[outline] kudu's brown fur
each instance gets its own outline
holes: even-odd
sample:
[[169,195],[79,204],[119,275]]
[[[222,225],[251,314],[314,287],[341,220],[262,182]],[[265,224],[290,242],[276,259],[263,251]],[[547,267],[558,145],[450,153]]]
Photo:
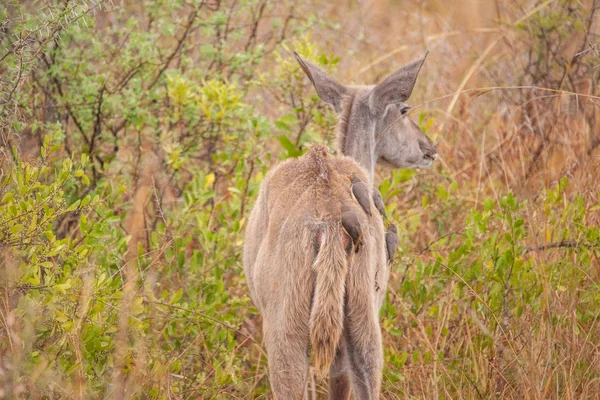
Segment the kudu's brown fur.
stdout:
[[[371,187],[376,162],[381,161],[396,167],[428,167],[436,156],[435,147],[429,138],[406,115],[407,107],[404,103],[409,97],[424,59],[405,66],[376,86],[347,87],[339,84],[316,66],[296,56],[299,63],[312,82],[321,98],[333,106],[340,117],[336,150],[344,156],[330,156],[324,146],[313,146],[304,157],[285,161],[273,169],[265,179],[248,223],[244,251],[244,267],[252,298],[263,317],[263,328],[269,364],[271,385],[276,399],[303,399],[306,395],[309,351],[312,347],[316,369],[323,372],[329,370],[331,399],[349,399],[351,391],[357,399],[374,399],[379,397],[383,359],[381,334],[378,321],[378,313],[384,298],[389,272],[385,249],[383,220],[378,213],[368,216],[351,196],[348,175],[354,173]],[[357,251],[346,251],[350,239],[341,226],[341,206],[352,208],[359,218],[363,234],[362,244]]]

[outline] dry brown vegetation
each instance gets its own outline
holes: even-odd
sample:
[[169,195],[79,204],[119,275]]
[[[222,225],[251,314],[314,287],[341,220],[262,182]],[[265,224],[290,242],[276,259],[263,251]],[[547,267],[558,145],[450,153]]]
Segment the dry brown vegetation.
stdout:
[[[400,253],[393,264],[387,301],[381,315],[385,346],[383,398],[598,398],[600,391],[600,229],[600,2],[596,0],[341,1],[309,2],[252,0],[162,1],[7,1],[0,6],[0,244],[2,252],[0,316],[0,398],[267,398],[270,394],[257,314],[249,299],[240,263],[245,221],[265,172],[281,159],[300,155],[308,142],[333,143],[336,117],[317,97],[290,54],[293,48],[346,83],[374,83],[398,67],[431,51],[410,101],[413,115],[437,144],[441,159],[431,171],[378,171],[376,176],[392,219],[400,228]],[[316,381],[316,393],[325,399],[326,382]]]

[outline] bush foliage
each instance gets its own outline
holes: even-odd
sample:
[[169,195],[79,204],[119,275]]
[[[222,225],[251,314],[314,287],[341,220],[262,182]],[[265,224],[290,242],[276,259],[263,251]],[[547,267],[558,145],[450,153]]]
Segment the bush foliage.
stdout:
[[[400,252],[393,264],[387,299],[381,314],[386,360],[383,383],[384,398],[590,398],[599,394],[600,214],[598,102],[600,7],[597,1],[525,1],[521,6],[502,5],[492,27],[437,34],[436,16],[454,21],[447,10],[391,2],[388,15],[365,14],[360,2],[336,2],[320,7],[310,2],[251,0],[213,1],[197,0],[125,1],[49,0],[40,2],[9,0],[0,6],[0,242],[2,266],[0,270],[0,398],[266,398],[270,393],[258,314],[247,294],[241,259],[245,224],[264,174],[278,161],[303,154],[307,142],[334,144],[336,116],[318,97],[291,55],[293,49],[346,82],[370,83],[420,54],[416,45],[433,50],[415,90],[413,115],[436,142],[442,159],[431,171],[379,170],[376,178],[393,221],[400,227]],[[389,18],[406,20],[406,26],[385,25]],[[324,397],[327,383],[317,380],[317,392]],[[390,33],[403,31],[401,49]],[[453,42],[455,33],[469,36]]]

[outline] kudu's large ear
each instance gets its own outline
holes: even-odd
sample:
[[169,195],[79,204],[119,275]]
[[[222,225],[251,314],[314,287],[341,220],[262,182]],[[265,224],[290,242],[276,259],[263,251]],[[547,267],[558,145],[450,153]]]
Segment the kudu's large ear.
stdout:
[[319,97],[324,101],[332,105],[337,113],[341,113],[341,106],[342,98],[346,91],[345,87],[336,81],[325,72],[315,65],[303,59],[294,51],[294,56],[302,69],[306,74],[313,84]]
[[401,68],[389,76],[374,88],[370,98],[370,104],[373,111],[378,114],[383,113],[386,107],[391,104],[395,104],[403,102],[409,98],[411,94],[420,70],[429,52],[427,51],[423,58],[417,61],[411,63]]

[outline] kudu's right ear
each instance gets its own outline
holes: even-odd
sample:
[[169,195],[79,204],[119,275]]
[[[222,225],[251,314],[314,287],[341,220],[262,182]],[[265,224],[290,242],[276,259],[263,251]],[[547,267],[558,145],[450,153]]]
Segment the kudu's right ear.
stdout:
[[379,114],[383,113],[388,105],[401,103],[406,101],[410,96],[421,68],[429,52],[427,51],[424,57],[401,68],[389,76],[382,82],[375,87],[370,97],[370,105],[372,110],[375,114]]
[[346,92],[346,88],[331,77],[325,72],[315,65],[303,59],[294,51],[294,56],[302,69],[306,74],[313,84],[319,97],[324,101],[332,105],[337,113],[341,113],[341,104],[343,96]]

